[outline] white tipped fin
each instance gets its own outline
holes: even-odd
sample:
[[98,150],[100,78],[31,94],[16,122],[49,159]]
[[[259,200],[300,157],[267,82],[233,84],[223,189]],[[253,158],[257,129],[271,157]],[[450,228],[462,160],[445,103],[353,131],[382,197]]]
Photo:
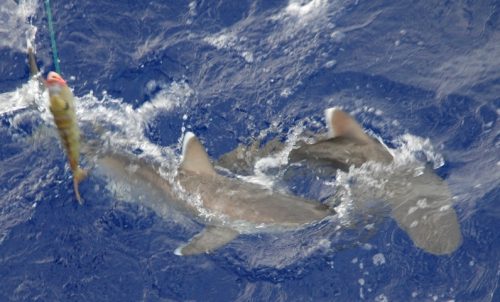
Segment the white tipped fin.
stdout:
[[183,144],[182,158],[180,168],[187,171],[195,172],[201,174],[215,175],[216,173],[210,160],[203,146],[197,138],[192,132],[187,132],[184,137]]
[[223,227],[207,226],[207,228],[200,233],[194,236],[188,243],[177,248],[174,252],[174,254],[180,256],[184,256],[195,255],[205,253],[209,253],[215,250],[231,241],[240,234],[235,230]]
[[462,243],[462,236],[457,215],[452,205],[452,196],[445,182],[430,169],[426,168],[421,175],[407,179],[408,186],[402,192],[394,191],[392,196],[388,197],[387,200],[392,209],[392,215],[399,225],[411,238],[415,245],[430,253],[437,255],[443,255],[453,253]]
[[365,133],[360,125],[348,114],[337,107],[333,107],[325,110],[325,117],[328,129],[329,129],[329,138],[342,137],[349,137],[358,139],[362,141],[368,142],[372,142],[371,138]]

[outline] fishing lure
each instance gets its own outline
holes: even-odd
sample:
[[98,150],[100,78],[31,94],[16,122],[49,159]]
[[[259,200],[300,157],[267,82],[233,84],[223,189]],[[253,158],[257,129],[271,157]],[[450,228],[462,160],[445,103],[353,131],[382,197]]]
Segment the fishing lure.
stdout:
[[81,205],[83,202],[79,192],[79,184],[87,175],[86,171],[79,166],[80,150],[80,133],[76,118],[73,93],[67,85],[66,81],[56,72],[50,72],[47,77],[46,84],[49,92],[50,104],[50,109],[57,127],[61,141],[65,149],[73,176],[73,182],[76,198]]

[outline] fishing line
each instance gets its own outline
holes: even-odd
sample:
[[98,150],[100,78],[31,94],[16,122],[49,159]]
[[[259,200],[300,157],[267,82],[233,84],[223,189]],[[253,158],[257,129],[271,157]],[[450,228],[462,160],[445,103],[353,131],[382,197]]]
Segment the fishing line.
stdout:
[[61,74],[59,63],[58,53],[56,43],[55,35],[52,18],[52,14],[50,4],[50,0],[45,0],[45,7],[47,15],[48,20],[48,24],[51,42],[51,46],[52,50],[54,65],[55,69],[58,74]]

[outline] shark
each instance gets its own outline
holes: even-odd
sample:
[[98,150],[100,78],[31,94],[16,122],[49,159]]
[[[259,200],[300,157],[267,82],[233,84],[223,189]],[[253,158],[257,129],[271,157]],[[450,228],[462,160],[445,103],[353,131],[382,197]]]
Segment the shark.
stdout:
[[[381,141],[368,135],[354,118],[336,106],[325,110],[325,118],[328,130],[327,135],[318,135],[314,137],[312,142],[298,141],[287,155],[287,161],[288,165],[303,164],[321,174],[335,175],[339,171],[348,172],[352,169],[359,169],[364,166],[376,164],[384,172],[378,174],[384,184],[383,204],[389,208],[391,215],[402,230],[406,232],[416,246],[431,254],[442,255],[453,253],[461,244],[462,238],[458,218],[453,206],[451,193],[445,181],[435,173],[432,168],[426,166],[417,173],[395,169],[393,152]],[[285,145],[278,139],[274,139],[262,146],[258,140],[249,146],[240,145],[232,151],[222,156],[218,162],[219,166],[240,173],[250,173],[257,161],[274,153],[283,151]],[[354,203],[363,206],[363,201],[354,199]],[[358,190],[369,190],[369,188],[358,188]]]
[[[359,124],[352,119],[348,114],[338,108],[334,107],[325,110],[325,117],[327,121],[328,134],[315,135],[307,132],[306,136],[312,137],[313,142],[309,143],[303,140],[297,142],[286,156],[288,164],[304,163],[322,174],[335,174],[337,170],[347,172],[351,166],[359,167],[366,162],[373,161],[388,164],[392,162],[393,157],[388,148],[380,141],[367,135]],[[248,174],[253,173],[253,169],[257,162],[261,159],[283,151],[285,146],[278,136],[263,145],[260,140],[254,140],[250,146],[240,144],[233,150],[221,156],[217,162],[217,165],[239,174]]]
[[181,256],[194,255],[212,252],[236,238],[239,234],[248,232],[248,228],[241,229],[241,225],[251,225],[254,232],[271,232],[298,229],[322,220],[335,214],[334,209],[319,202],[275,191],[257,184],[246,182],[242,180],[222,175],[216,171],[205,149],[199,140],[191,131],[184,135],[181,160],[173,179],[167,179],[162,176],[159,165],[139,158],[121,154],[112,153],[99,155],[96,160],[96,165],[101,173],[110,178],[125,181],[135,188],[137,184],[146,185],[149,189],[154,191],[156,197],[160,196],[165,202],[170,202],[177,208],[191,214],[206,225],[204,230],[176,249],[175,254]]

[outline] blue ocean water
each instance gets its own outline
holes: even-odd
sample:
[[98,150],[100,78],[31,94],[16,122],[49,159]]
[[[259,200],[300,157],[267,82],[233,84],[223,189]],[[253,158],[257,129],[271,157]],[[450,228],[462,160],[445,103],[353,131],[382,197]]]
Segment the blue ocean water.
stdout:
[[[338,105],[354,115],[364,128],[400,153],[421,154],[449,184],[461,227],[464,243],[451,255],[437,256],[418,249],[390,216],[379,217],[366,227],[339,230],[334,223],[321,222],[306,229],[279,234],[245,234],[212,254],[179,258],[172,251],[202,229],[204,225],[166,205],[155,205],[136,199],[129,188],[114,186],[95,172],[80,187],[86,203],[81,207],[75,202],[70,173],[47,107],[47,98],[30,79],[26,59],[26,42],[35,46],[43,75],[54,69],[46,14],[41,1],[0,0],[0,142],[0,272],[1,280],[0,301],[500,301],[500,234],[499,186],[500,40],[500,7],[496,1],[448,1],[433,3],[422,1],[303,0],[249,1],[52,1],[52,6],[62,72],[77,97],[77,113],[84,138],[101,139],[118,151],[147,155],[174,167],[180,158],[182,133],[189,130],[197,134],[214,160],[241,144],[252,144],[252,138],[281,136],[290,141],[303,129],[320,132],[324,129],[323,109]],[[268,174],[281,188],[308,198],[324,200],[334,193],[328,184],[336,179],[318,179],[304,172],[286,181]],[[92,168],[93,158],[83,157],[83,165]]]

